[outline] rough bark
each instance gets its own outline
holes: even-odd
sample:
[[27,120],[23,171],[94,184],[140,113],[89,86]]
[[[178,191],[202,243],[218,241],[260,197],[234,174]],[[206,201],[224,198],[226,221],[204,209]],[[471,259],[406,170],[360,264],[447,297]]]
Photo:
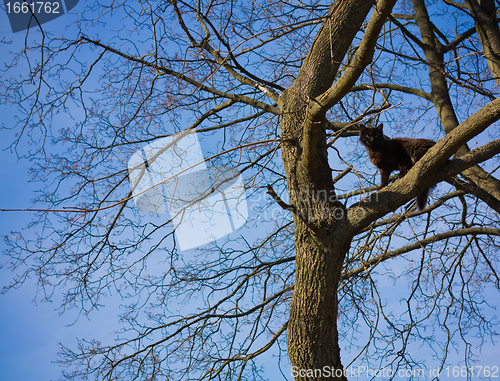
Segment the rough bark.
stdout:
[[[336,202],[327,155],[326,122],[324,115],[354,84],[363,70],[371,61],[374,47],[373,36],[378,34],[395,1],[387,0],[378,2],[351,67],[333,84],[342,60],[371,7],[371,3],[359,0],[343,0],[333,4],[308,53],[293,85],[280,96],[278,104],[281,112],[282,155],[286,173],[290,201],[294,210],[296,261],[296,277],[288,327],[288,351],[293,371],[303,372],[295,376],[295,380],[328,379],[322,374],[309,374],[307,370],[331,369],[342,370],[337,327],[338,306],[337,291],[343,262],[354,235],[374,220],[414,197],[426,187],[443,179],[459,167],[464,176],[475,176],[475,184],[484,192],[497,187],[496,179],[478,179],[485,174],[479,167],[468,168],[477,162],[473,158],[466,163],[455,161],[435,173],[453,153],[464,154],[469,152],[465,142],[500,117],[500,104],[496,99],[459,126],[447,88],[441,45],[435,37],[424,3],[420,0],[414,0],[417,23],[421,31],[423,46],[429,65],[429,73],[432,86],[431,96],[448,136],[428,152],[429,160],[423,160],[402,179],[378,194],[378,200],[365,200],[347,210],[341,204]],[[499,150],[497,145],[488,152],[490,156]],[[498,196],[492,195],[500,201],[500,186]]]
[[[296,277],[288,327],[288,351],[293,370],[311,370],[328,368],[342,371],[337,326],[338,309],[337,292],[343,261],[352,241],[346,209],[336,201],[332,178],[327,156],[326,121],[323,110],[320,116],[311,113],[312,105],[330,89],[343,59],[351,43],[374,3],[363,0],[337,1],[331,6],[328,16],[319,31],[292,87],[284,91],[278,103],[282,112],[281,129],[283,142],[282,155],[287,177],[290,203],[296,208],[295,216]],[[390,12],[395,0],[378,1],[376,13],[370,22],[368,30],[378,36],[383,23],[379,19]],[[344,89],[346,93],[369,62],[373,54],[374,43],[365,57],[359,63],[361,70],[357,69]],[[295,380],[320,380],[328,378],[322,376],[304,377],[299,374]]]
[[496,8],[493,0],[466,0],[465,2],[474,19],[477,31],[484,53],[489,68],[498,86],[500,87],[500,30],[496,16]]

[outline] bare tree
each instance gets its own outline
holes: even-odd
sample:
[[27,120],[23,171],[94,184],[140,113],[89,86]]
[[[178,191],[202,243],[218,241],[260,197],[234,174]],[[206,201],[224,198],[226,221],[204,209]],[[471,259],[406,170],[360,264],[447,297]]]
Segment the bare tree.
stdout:
[[[262,376],[259,359],[267,352],[289,357],[295,380],[330,379],[324,367],[346,380],[340,349],[349,342],[355,357],[392,370],[418,368],[424,360],[412,351],[412,342],[432,349],[444,370],[452,346],[462,341],[466,366],[475,358],[472,342],[476,336],[496,337],[495,322],[488,317],[491,294],[500,288],[498,272],[500,190],[498,157],[500,140],[494,123],[500,118],[498,53],[500,48],[496,4],[493,0],[456,2],[338,0],[333,2],[237,1],[198,1],[194,3],[173,0],[168,2],[128,1],[86,5],[79,22],[61,36],[27,32],[26,45],[2,74],[3,101],[19,105],[18,138],[12,145],[33,161],[33,177],[46,184],[39,197],[40,211],[32,226],[42,233],[7,237],[9,264],[17,273],[6,289],[20,285],[33,275],[48,295],[63,286],[65,308],[79,308],[86,314],[98,307],[106,294],[120,295],[129,305],[121,317],[125,325],[115,344],[82,339],[78,348],[63,347],[61,363],[68,365],[67,378],[208,380],[217,379],[255,380]],[[245,228],[198,250],[197,255],[179,250],[170,219],[144,215],[134,207],[138,197],[126,162],[142,147],[163,138],[178,139],[195,132],[206,145],[206,156],[211,167],[236,168],[244,177],[247,196],[269,194],[265,201],[255,203]],[[394,134],[440,139],[406,175],[378,192],[375,171],[357,143],[357,122],[386,120]],[[390,274],[396,284],[406,280],[402,312],[389,303],[380,284]],[[412,199],[425,189],[437,185],[426,210],[415,211]],[[12,74],[23,61],[31,71],[20,79]],[[60,129],[61,115],[72,117],[72,124]],[[360,345],[355,340],[360,331],[370,334]],[[265,218],[265,214],[280,209],[279,218]],[[208,197],[221,184],[216,184],[199,198]],[[404,270],[393,269],[406,259]],[[139,166],[142,177],[149,169]]]

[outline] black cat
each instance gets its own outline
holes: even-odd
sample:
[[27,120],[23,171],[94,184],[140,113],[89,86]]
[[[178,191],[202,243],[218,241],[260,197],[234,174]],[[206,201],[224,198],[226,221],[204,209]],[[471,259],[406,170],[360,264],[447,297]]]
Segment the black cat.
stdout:
[[[383,134],[383,123],[375,128],[367,127],[363,125],[359,124],[360,134],[360,141],[365,147],[370,160],[376,167],[380,171],[381,179],[380,189],[388,185],[388,180],[392,171],[400,170],[399,177],[402,178],[406,173],[436,142],[428,139],[394,138],[392,139],[386,139]],[[420,211],[425,208],[427,201],[429,189],[426,189],[416,197],[416,206]]]

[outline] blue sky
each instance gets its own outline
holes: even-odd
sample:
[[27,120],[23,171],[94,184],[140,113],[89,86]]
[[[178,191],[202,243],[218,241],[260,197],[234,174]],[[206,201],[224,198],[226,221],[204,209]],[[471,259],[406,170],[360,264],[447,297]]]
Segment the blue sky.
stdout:
[[[112,297],[107,298],[105,307],[91,314],[90,319],[81,316],[75,325],[71,325],[77,318],[77,311],[70,311],[60,316],[57,310],[59,306],[57,293],[52,303],[33,303],[36,296],[36,285],[30,279],[19,289],[10,291],[5,295],[0,295],[0,381],[22,381],[55,380],[59,378],[61,370],[53,361],[57,360],[58,343],[61,342],[70,347],[76,347],[76,337],[95,338],[105,341],[114,339],[113,331],[118,327],[118,315],[120,300]],[[23,208],[31,206],[31,202],[38,184],[29,182],[28,172],[29,162],[25,160],[18,160],[14,152],[5,149],[15,137],[11,132],[0,130],[0,153],[1,167],[0,208]],[[21,229],[29,223],[33,214],[29,212],[2,212],[0,216],[0,234],[8,234],[9,231]],[[21,49],[24,43],[24,32],[13,35],[8,25],[6,13],[0,10],[0,39],[14,40],[13,45],[6,46],[0,44],[0,54],[8,50]],[[495,352],[499,349],[487,344],[483,351],[481,361],[482,365],[495,364],[496,358]],[[4,125],[11,127],[15,110],[3,105],[0,108]],[[49,30],[62,30],[65,26],[65,18],[70,16],[64,16],[43,26]],[[398,298],[396,291],[406,292],[403,284],[401,288],[394,287],[390,280],[380,286],[389,290],[393,288],[394,301]],[[11,273],[3,270],[0,274],[1,283],[6,284]],[[270,356],[265,362],[270,368],[274,368],[276,360]],[[459,349],[454,356],[456,365],[461,361]],[[343,347],[344,365],[348,362],[349,355]],[[390,265],[397,269],[399,265],[394,261]],[[361,334],[358,342],[362,342],[365,338]],[[386,290],[385,296],[392,295]],[[0,250],[4,249],[2,240]]]
[[[56,380],[59,376],[58,366],[50,362],[56,359],[58,341],[74,340],[76,327],[67,329],[63,327],[72,321],[65,316],[61,318],[55,310],[54,303],[34,303],[35,293],[35,283],[30,281],[22,287],[11,291],[4,295],[0,295],[0,340],[2,344],[0,348],[0,380],[9,381]],[[2,186],[0,188],[0,208],[23,208],[31,205],[31,201],[36,185],[28,182],[28,163],[24,161],[18,161],[16,155],[8,150],[3,150],[13,136],[1,130],[0,173]],[[0,231],[3,235],[26,226],[29,222],[32,216],[30,212],[2,212],[0,218]],[[11,273],[3,270],[0,274],[1,283],[5,284]],[[2,112],[4,123],[8,120],[8,111],[4,105]],[[5,249],[3,239],[0,244],[1,249]]]
[[[59,342],[69,346],[76,346],[76,337],[96,338],[113,340],[113,332],[118,326],[119,299],[107,298],[105,307],[87,317],[78,317],[77,311],[68,311],[61,315],[58,311],[60,297],[56,294],[53,302],[35,302],[37,288],[34,280],[28,280],[21,288],[10,291],[0,297],[0,381],[41,381],[56,380],[60,378],[62,368],[56,364]],[[1,182],[0,193],[0,208],[24,208],[30,206],[37,184],[29,182],[29,163],[25,160],[18,160],[15,154],[3,148],[14,136],[1,130],[0,173]],[[5,235],[11,231],[23,228],[31,221],[32,212],[0,212],[0,234]],[[3,270],[0,275],[2,285],[8,282],[11,272]],[[1,110],[4,122],[8,119],[8,112],[4,106]],[[0,250],[6,249],[1,239]]]
[[[79,320],[77,325],[66,327],[75,321],[76,316],[71,312],[62,316],[56,311],[57,303],[35,303],[36,285],[31,279],[24,286],[0,296],[0,381],[14,381],[55,380],[60,377],[61,369],[53,361],[57,359],[58,343],[76,344],[75,338],[85,332],[91,337],[95,335],[110,335],[117,320],[117,313],[96,315],[92,322],[85,318]],[[18,160],[16,154],[6,147],[15,139],[12,131],[0,130],[0,182],[0,208],[25,208],[31,206],[37,185],[29,182],[29,162],[25,160]],[[0,44],[0,53],[3,58],[2,65],[7,62],[6,51],[22,49],[25,32],[12,33],[7,16],[2,5],[0,12],[0,40],[13,41],[11,45]],[[0,231],[1,235],[26,227],[32,217],[31,212],[1,212],[0,217]],[[15,110],[10,106],[0,105],[3,126],[12,127]],[[66,15],[43,26],[49,30],[64,27],[64,18],[71,16]],[[11,272],[2,270],[0,277],[2,285],[8,283]],[[0,243],[0,250],[6,249],[3,240]]]

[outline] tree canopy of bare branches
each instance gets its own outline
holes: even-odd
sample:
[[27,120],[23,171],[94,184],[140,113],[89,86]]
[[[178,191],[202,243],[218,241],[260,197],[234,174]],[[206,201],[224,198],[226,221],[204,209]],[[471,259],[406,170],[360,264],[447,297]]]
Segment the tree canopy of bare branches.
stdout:
[[[8,235],[4,273],[13,268],[12,282],[4,285],[5,292],[34,276],[47,298],[62,291],[63,309],[76,308],[89,315],[110,297],[123,298],[122,327],[114,342],[81,338],[77,347],[61,343],[60,363],[67,366],[66,379],[131,380],[255,380],[266,376],[262,369],[263,358],[272,353],[283,366],[284,377],[305,380],[332,379],[323,373],[306,373],[326,367],[340,371],[337,378],[345,379],[348,366],[361,358],[376,368],[417,369],[427,360],[414,350],[423,347],[432,352],[441,370],[449,363],[453,348],[459,348],[464,365],[472,365],[483,344],[497,340],[493,313],[500,285],[498,270],[500,235],[499,133],[500,38],[498,3],[492,0],[441,1],[408,0],[264,1],[120,1],[87,3],[75,9],[78,20],[61,33],[27,30],[23,50],[13,52],[1,75],[2,103],[17,106],[16,139],[12,144],[19,156],[31,159],[33,180],[41,183],[34,219],[28,230]],[[241,177],[251,207],[244,227],[195,250],[181,250],[173,228],[176,215],[141,213],[127,161],[139,150],[162,139],[179,140],[191,134],[197,135],[209,168],[234,168]],[[378,191],[378,177],[358,139],[358,123],[383,123],[386,135],[430,138],[438,142],[404,176]],[[413,199],[426,188],[433,188],[427,208],[416,211]],[[209,197],[221,184],[199,198]]]

